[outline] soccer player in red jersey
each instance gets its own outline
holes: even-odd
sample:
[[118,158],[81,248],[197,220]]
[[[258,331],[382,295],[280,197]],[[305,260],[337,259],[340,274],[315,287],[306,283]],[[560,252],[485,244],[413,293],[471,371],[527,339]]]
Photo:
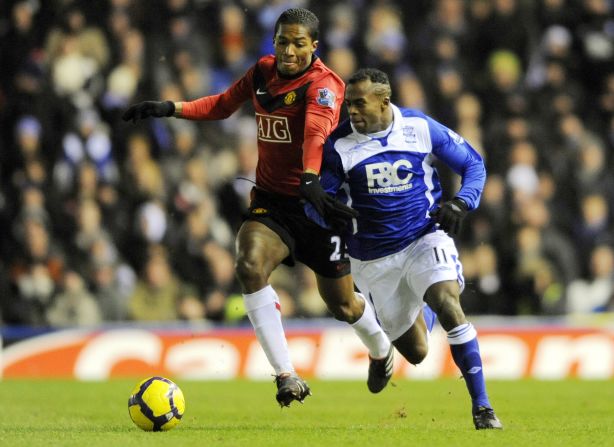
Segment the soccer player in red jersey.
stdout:
[[281,406],[289,406],[293,400],[303,401],[310,393],[309,387],[295,372],[290,359],[279,310],[279,298],[268,282],[270,274],[281,262],[292,266],[297,259],[315,272],[320,293],[335,318],[350,323],[369,351],[370,365],[367,383],[370,391],[376,393],[384,389],[392,374],[393,348],[378,323],[371,307],[360,294],[355,293],[344,244],[337,231],[324,229],[307,218],[301,200],[307,200],[336,227],[341,227],[355,216],[354,211],[327,195],[320,186],[319,176],[324,141],[337,124],[344,93],[344,82],[314,54],[318,45],[318,18],[306,9],[296,8],[283,11],[275,25],[274,41],[275,55],[264,56],[225,92],[188,102],[146,101],[131,106],[123,115],[125,121],[168,116],[196,120],[217,120],[227,118],[249,99],[254,106],[258,130],[258,164],[249,215],[238,232],[236,243],[237,250],[236,273],[241,284],[246,310],[259,341],[275,371],[277,388],[276,398]]

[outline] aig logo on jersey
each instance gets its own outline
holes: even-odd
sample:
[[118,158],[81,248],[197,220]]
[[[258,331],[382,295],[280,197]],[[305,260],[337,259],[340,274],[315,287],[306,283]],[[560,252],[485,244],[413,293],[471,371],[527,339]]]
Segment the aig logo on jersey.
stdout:
[[256,117],[258,130],[258,138],[260,141],[280,143],[291,143],[292,140],[287,118],[283,116],[275,116],[256,113]]
[[400,159],[393,163],[385,162],[372,163],[365,165],[368,188],[368,192],[373,194],[382,193],[397,192],[407,190],[412,188],[410,181],[413,175],[411,172],[412,164],[408,160]]

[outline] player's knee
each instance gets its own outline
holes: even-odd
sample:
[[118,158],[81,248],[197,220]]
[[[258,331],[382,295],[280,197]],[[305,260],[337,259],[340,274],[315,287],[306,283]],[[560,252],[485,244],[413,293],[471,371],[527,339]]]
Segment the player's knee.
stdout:
[[247,257],[238,257],[235,263],[235,270],[237,278],[245,289],[252,290],[267,282],[267,280],[262,263],[260,263],[255,259]]
[[458,299],[450,299],[446,304],[442,313],[442,317],[439,318],[440,322],[446,331],[454,328],[466,322],[466,318]]
[[349,293],[342,292],[340,291],[332,292],[320,289],[322,297],[326,304],[328,309],[335,319],[352,324],[353,323],[360,319],[364,311],[364,307],[365,303],[357,298],[353,291]]
[[351,306],[347,303],[338,303],[332,304],[328,303],[327,306],[329,310],[332,314],[334,318],[340,321],[349,322],[353,322],[353,315]]
[[326,300],[327,306],[335,319],[352,324],[359,320],[364,312],[364,308],[362,303],[354,298],[349,300],[337,301],[335,300],[331,302]]

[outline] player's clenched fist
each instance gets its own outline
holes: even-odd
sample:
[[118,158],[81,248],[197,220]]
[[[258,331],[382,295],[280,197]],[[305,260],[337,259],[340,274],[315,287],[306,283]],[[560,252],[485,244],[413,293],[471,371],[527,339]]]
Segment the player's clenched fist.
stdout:
[[131,106],[126,110],[122,116],[122,120],[136,122],[137,120],[152,117],[169,117],[173,115],[175,111],[175,104],[171,101],[165,101],[161,102],[157,101],[144,101]]
[[317,174],[309,173],[302,173],[299,191],[302,197],[313,205],[317,212],[326,219],[328,224],[335,230],[343,230],[353,218],[358,217],[358,212],[337,200],[325,192],[321,185]]
[[431,212],[431,216],[439,225],[441,229],[445,231],[451,236],[455,236],[459,234],[463,220],[467,213],[467,206],[462,199],[455,198],[442,204],[441,207]]

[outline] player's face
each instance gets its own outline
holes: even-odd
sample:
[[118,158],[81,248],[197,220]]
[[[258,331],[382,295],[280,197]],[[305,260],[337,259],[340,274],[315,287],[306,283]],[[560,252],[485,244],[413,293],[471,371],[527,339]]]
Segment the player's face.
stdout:
[[365,134],[377,132],[385,129],[390,124],[388,116],[385,112],[388,108],[389,102],[389,98],[376,95],[373,91],[373,85],[371,80],[363,80],[347,86],[345,94],[345,104],[348,110],[350,120],[357,132]]
[[296,24],[281,24],[274,38],[274,44],[277,68],[281,74],[290,76],[303,72],[311,63],[313,54],[317,47],[319,41],[315,41],[310,37],[308,28],[302,25]]

